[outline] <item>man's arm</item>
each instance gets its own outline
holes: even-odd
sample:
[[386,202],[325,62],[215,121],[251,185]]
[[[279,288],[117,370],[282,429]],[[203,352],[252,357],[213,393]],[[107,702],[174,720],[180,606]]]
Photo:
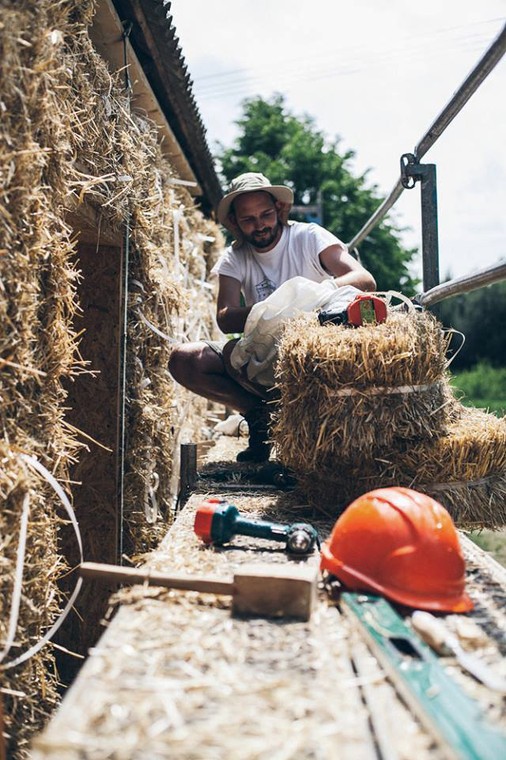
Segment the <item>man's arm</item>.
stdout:
[[348,252],[346,246],[337,244],[328,247],[319,254],[320,261],[325,270],[334,276],[339,286],[350,285],[354,286],[364,291],[372,291],[376,290],[376,282],[372,275],[355,259]]
[[224,275],[219,275],[219,287],[217,301],[217,323],[223,333],[234,333],[243,332],[245,323],[252,306],[246,307],[241,306],[241,291],[240,282],[232,277]]

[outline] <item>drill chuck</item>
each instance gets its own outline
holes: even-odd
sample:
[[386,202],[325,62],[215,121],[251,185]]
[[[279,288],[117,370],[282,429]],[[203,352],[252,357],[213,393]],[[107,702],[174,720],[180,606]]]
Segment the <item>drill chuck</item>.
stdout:
[[296,523],[288,527],[287,540],[286,548],[288,552],[295,554],[308,554],[313,552],[315,545],[319,546],[318,533],[311,525],[304,523]]

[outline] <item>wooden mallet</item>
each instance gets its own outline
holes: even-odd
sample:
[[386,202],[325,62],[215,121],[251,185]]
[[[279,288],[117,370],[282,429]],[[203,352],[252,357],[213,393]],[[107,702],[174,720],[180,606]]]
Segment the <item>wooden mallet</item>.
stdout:
[[90,562],[83,562],[80,567],[80,573],[82,577],[109,582],[115,582],[125,584],[144,584],[180,590],[187,590],[220,595],[230,595],[232,599],[232,613],[241,616],[249,616],[282,618],[292,618],[305,621],[309,620],[316,598],[318,568],[315,566],[284,564],[266,564],[244,565],[236,572],[231,580],[218,577],[195,576],[187,574],[167,574],[163,572]]

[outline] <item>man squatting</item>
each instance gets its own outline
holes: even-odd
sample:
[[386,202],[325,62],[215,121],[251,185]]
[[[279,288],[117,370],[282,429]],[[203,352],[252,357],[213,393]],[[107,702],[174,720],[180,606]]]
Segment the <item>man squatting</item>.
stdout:
[[[234,235],[235,242],[227,248],[211,271],[219,276],[217,303],[217,324],[224,334],[243,332],[247,318],[253,305],[263,300],[289,279],[300,275],[317,283],[333,277],[338,286],[351,285],[363,291],[373,291],[377,288],[373,276],[349,254],[346,245],[331,233],[317,224],[288,221],[288,215],[293,203],[293,191],[287,186],[273,185],[260,173],[247,172],[232,180],[228,193],[220,201],[217,211],[218,221]],[[176,345],[170,357],[169,370],[176,381],[196,394],[238,410],[247,420],[249,428],[249,446],[236,457],[239,462],[259,462],[269,460],[269,401],[273,396],[267,389],[250,384],[230,366],[229,356],[235,342],[219,343],[201,341]]]

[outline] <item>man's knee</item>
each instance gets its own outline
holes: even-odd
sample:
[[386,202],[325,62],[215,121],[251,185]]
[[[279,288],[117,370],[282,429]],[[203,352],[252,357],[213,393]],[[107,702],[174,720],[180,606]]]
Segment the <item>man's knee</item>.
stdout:
[[222,371],[223,365],[221,357],[208,345],[204,343],[191,343],[187,344],[178,344],[172,350],[168,365],[169,371],[176,381],[180,382],[186,378],[201,374],[210,373],[218,373]]
[[175,380],[179,381],[179,379],[185,376],[191,368],[192,358],[192,351],[189,351],[190,344],[188,345],[178,344],[172,349],[168,364],[169,371]]

